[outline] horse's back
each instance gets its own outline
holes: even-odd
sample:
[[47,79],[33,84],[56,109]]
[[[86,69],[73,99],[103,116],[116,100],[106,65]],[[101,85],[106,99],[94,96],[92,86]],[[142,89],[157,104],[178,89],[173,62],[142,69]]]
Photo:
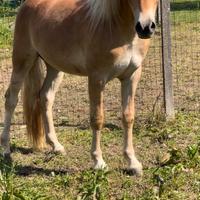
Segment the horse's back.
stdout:
[[[85,69],[82,68],[85,62],[85,58],[83,50],[79,50],[84,48],[84,36],[85,26],[83,25],[85,21],[83,18],[84,14],[80,10],[81,6],[77,0],[33,0],[26,0],[19,11],[16,22],[15,33],[15,40],[16,46],[24,45],[27,48],[29,44],[38,54],[52,65],[61,70],[71,73],[75,73],[80,71],[80,73],[84,73]],[[78,32],[84,29],[81,33]],[[74,71],[74,68],[78,68]]]

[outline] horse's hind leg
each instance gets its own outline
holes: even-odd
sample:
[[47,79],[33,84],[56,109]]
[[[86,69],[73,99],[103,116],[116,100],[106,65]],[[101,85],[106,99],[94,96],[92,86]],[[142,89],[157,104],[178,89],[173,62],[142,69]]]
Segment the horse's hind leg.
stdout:
[[4,154],[9,154],[10,152],[10,133],[11,119],[16,106],[18,101],[18,95],[26,75],[29,70],[33,65],[36,59],[36,56],[30,57],[30,56],[26,58],[22,59],[20,57],[16,56],[15,55],[16,52],[14,52],[13,61],[13,69],[9,86],[5,95],[6,100],[5,103],[5,109],[4,124],[4,128],[0,138],[0,143],[4,150]]
[[[4,154],[9,154],[10,152],[10,143],[9,145],[10,137],[10,132],[11,120],[13,113],[18,101],[18,94],[20,90],[21,86],[21,82],[19,79],[19,82],[15,82],[11,81],[10,85],[6,92],[5,97],[6,98],[5,105],[5,110],[4,123],[4,127],[3,131],[1,135],[1,146],[2,146],[4,150]],[[14,73],[13,76],[14,77],[15,77]]]
[[132,131],[133,127],[135,110],[134,105],[134,99],[138,82],[139,82],[141,74],[141,67],[134,72],[134,73],[131,77],[121,80],[122,90],[122,101],[123,117],[122,122],[123,120],[124,132],[124,155],[127,160],[128,160],[129,164],[129,169],[135,174],[139,176],[142,175],[142,166],[135,156],[135,154],[133,146],[132,135]]
[[64,154],[65,152],[64,148],[59,142],[56,135],[53,121],[52,110],[53,102],[54,104],[55,95],[63,78],[64,73],[58,71],[47,64],[47,74],[44,83],[40,92],[41,107],[42,109],[44,124],[45,131],[47,143],[49,143],[53,148],[55,152],[58,152]]

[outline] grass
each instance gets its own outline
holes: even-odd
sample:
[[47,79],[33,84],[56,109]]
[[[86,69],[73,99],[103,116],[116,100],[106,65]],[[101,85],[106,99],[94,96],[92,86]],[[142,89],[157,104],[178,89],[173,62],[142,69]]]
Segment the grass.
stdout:
[[13,38],[13,27],[15,18],[14,14],[16,13],[15,10],[7,7],[1,7],[0,5],[0,48],[3,49],[9,48],[10,50]]
[[200,115],[195,113],[191,114],[178,113],[175,121],[166,122],[155,119],[144,124],[136,124],[134,131],[135,135],[136,151],[139,158],[144,163],[144,176],[141,180],[135,177],[131,177],[123,171],[125,167],[124,161],[121,154],[122,142],[122,130],[109,130],[107,127],[103,132],[102,145],[105,159],[109,166],[109,171],[94,171],[89,168],[92,166],[89,150],[90,148],[91,134],[89,130],[76,130],[60,129],[59,136],[67,151],[67,157],[54,154],[50,152],[43,153],[33,152],[29,148],[24,135],[19,132],[12,135],[12,162],[10,165],[1,159],[0,178],[1,181],[0,194],[1,199],[28,199],[76,200],[103,199],[133,200],[158,199],[165,200],[169,199],[178,200],[186,199],[191,200],[200,198],[200,138],[199,134],[200,128]]
[[198,2],[198,0],[171,0],[171,2],[176,2],[180,3],[189,2]]
[[1,23],[0,21],[0,48],[9,48],[11,47],[12,39],[12,35],[10,29],[7,24]]

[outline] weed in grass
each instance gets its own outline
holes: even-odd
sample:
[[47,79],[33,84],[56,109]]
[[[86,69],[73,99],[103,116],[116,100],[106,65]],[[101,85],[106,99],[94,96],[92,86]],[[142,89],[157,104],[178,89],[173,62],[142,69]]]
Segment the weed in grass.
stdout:
[[186,160],[186,166],[189,168],[194,168],[200,166],[200,148],[199,144],[192,144],[194,145],[189,145],[187,148],[187,155],[189,159],[188,158],[188,163]]
[[131,196],[127,194],[127,193],[126,191],[123,195],[123,197],[119,200],[133,200],[133,196],[132,198]]
[[[185,183],[187,176],[192,176],[193,172],[194,171],[190,169],[191,167],[196,168],[199,163],[199,146],[195,144],[191,145],[189,145],[184,151],[180,149],[174,148],[170,149],[167,154],[162,157],[160,162],[159,163],[160,166],[153,172],[153,179],[155,187],[154,188],[154,193],[158,198],[165,199],[185,199],[185,195],[178,191]],[[198,184],[198,180],[197,182],[197,186]]]
[[165,154],[160,158],[159,159],[159,167],[157,167],[153,173],[153,179],[155,187],[154,188],[154,194],[157,195],[158,198],[160,198],[165,194],[167,193],[168,188],[172,185],[175,187],[173,188],[179,187],[179,184],[182,184],[181,178],[181,173],[185,170],[184,163],[184,154],[182,150],[174,147],[174,148],[169,149],[167,153]]
[[[140,197],[138,198],[134,198],[137,200],[159,200],[160,199],[158,195],[157,197],[157,191],[156,193],[153,189],[149,189],[149,190],[144,191]],[[129,198],[131,199],[127,199],[129,200],[133,200],[133,198]]]
[[12,163],[4,158],[2,155],[0,158],[0,196],[2,200],[13,200],[17,199],[22,200],[26,199],[22,194],[22,193],[19,188],[19,186],[16,186],[14,183],[14,169]]
[[[23,188],[23,184],[16,184],[15,179],[15,166],[13,166],[11,159],[7,157],[3,157],[0,153],[0,196],[1,200],[46,200],[50,198],[45,195],[42,195],[38,192],[37,194],[33,196],[26,191],[28,191],[28,187],[25,191],[25,189],[21,189]],[[28,195],[24,194],[27,193]]]
[[54,175],[51,180],[50,185],[53,185],[54,189],[54,191],[55,195],[53,195],[52,200],[58,199],[59,200],[73,200],[78,199],[77,196],[78,190],[73,188],[74,185],[79,184],[78,182],[79,178],[80,177],[78,173],[74,173],[70,174],[66,173],[59,173],[55,175]]
[[190,160],[191,158],[191,160],[194,159],[195,155],[196,157],[199,151],[199,146],[195,144],[192,145],[188,146],[187,149],[187,154]]
[[64,175],[60,174],[62,175],[57,175],[55,176],[54,185],[62,186],[64,190],[69,187],[70,187],[70,184],[71,178],[68,174]]
[[79,200],[90,200],[88,199],[97,200],[102,200],[106,199],[107,192],[108,186],[108,174],[110,173],[109,171],[99,170],[97,171],[87,171],[82,174],[82,184],[80,188],[79,187],[79,191],[80,197],[79,195]]
[[[2,22],[0,18],[0,48],[9,48],[9,50],[12,42],[12,37],[13,37],[10,25],[10,22]],[[8,19],[12,21],[15,19]]]

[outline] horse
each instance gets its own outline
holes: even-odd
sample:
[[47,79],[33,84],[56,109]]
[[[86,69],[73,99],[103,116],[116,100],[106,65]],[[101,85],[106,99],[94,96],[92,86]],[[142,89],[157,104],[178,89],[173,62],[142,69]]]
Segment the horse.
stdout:
[[[142,68],[142,63],[147,53],[150,43],[150,39],[154,34],[156,26],[155,22],[155,18],[158,0],[50,0],[26,0],[21,7],[17,15],[15,26],[12,59],[13,68],[10,83],[5,95],[5,106],[4,127],[1,137],[1,144],[4,154],[10,154],[10,134],[11,118],[17,104],[19,92],[23,85],[23,105],[28,134],[35,149],[42,149],[46,143],[51,145],[53,151],[64,154],[65,150],[62,144],[58,141],[54,127],[52,113],[52,108],[56,93],[62,80],[64,72],[66,73],[88,77],[88,89],[90,104],[90,122],[93,135],[91,149],[91,156],[94,162],[94,169],[102,169],[107,166],[103,158],[100,144],[101,130],[103,126],[104,119],[103,100],[103,92],[106,84],[114,78],[118,78],[121,82],[122,122],[124,129],[124,142],[123,153],[128,162],[128,169],[137,175],[142,175],[142,165],[136,157],[133,145],[132,131],[133,127],[135,110],[134,105],[134,99],[138,83],[140,79]],[[46,66],[46,73],[43,79],[44,71],[41,65],[42,60]]]

